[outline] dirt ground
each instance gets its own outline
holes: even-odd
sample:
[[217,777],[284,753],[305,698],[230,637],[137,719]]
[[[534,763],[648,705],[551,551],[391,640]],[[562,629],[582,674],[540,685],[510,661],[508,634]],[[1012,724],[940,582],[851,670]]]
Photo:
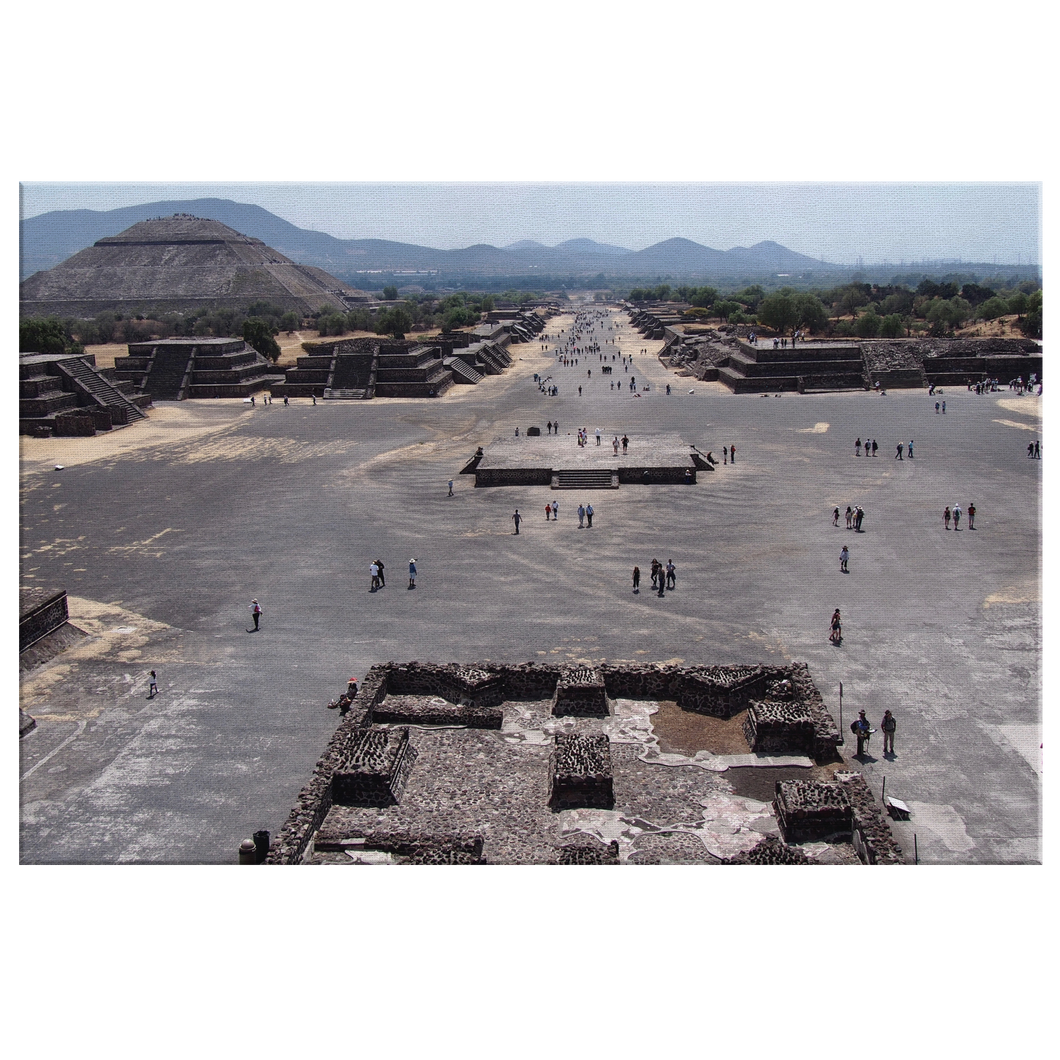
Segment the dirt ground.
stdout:
[[675,753],[694,755],[697,751],[704,750],[716,755],[747,754],[750,748],[743,732],[743,723],[746,716],[746,710],[740,712],[729,719],[721,719],[684,710],[673,701],[660,701],[658,712],[652,716],[653,729],[659,740],[660,749],[665,753]]

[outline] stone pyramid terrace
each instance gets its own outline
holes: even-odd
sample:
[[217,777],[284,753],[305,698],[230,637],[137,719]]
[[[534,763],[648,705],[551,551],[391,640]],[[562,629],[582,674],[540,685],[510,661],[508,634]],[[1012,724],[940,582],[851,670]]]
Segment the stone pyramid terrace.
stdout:
[[[577,445],[577,427],[563,427],[560,435],[529,435],[520,427],[520,437],[497,438],[471,460],[461,473],[475,474],[475,486],[547,485],[554,489],[617,489],[622,484],[652,484],[696,483],[698,472],[712,470],[705,454],[676,434],[636,434],[624,454],[620,443],[617,456],[611,443],[616,433],[621,440],[623,431],[601,426],[602,440],[598,447],[595,438],[595,426],[588,426],[589,440],[584,448]],[[531,425],[530,429],[545,431],[544,425]]]

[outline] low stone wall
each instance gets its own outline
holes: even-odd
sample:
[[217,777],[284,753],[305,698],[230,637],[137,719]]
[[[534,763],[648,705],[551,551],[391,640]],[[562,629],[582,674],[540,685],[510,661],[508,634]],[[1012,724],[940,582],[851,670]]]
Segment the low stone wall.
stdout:
[[402,862],[413,864],[485,864],[482,856],[483,840],[481,836],[464,837],[441,834],[424,835],[409,833],[369,832],[359,836],[350,836],[345,833],[322,833],[317,834],[313,844],[315,852],[339,852],[366,850],[386,852]]
[[617,840],[613,840],[606,846],[599,842],[587,841],[574,842],[557,848],[554,863],[561,865],[617,865],[619,861],[618,856],[619,849]]
[[744,722],[744,732],[751,750],[757,753],[776,754],[813,754],[815,739],[815,728],[808,709],[800,702],[793,700],[784,701],[766,700],[752,702]]
[[67,594],[65,590],[49,593],[31,586],[20,591],[19,649],[20,653],[54,630],[62,626],[68,619],[68,609]]
[[483,468],[479,465],[475,470],[475,487],[482,487],[524,485],[550,485],[552,478],[552,468]]
[[862,860],[869,864],[898,864],[902,862],[901,848],[895,841],[888,821],[881,806],[875,800],[861,772],[836,772],[834,779],[842,786],[851,807],[856,838],[855,845]]
[[344,759],[335,770],[332,779],[332,804],[359,806],[387,806],[398,802],[416,755],[410,744],[408,728],[373,728],[361,730],[353,741]]
[[926,385],[923,370],[919,369],[890,369],[892,370],[869,371],[870,382],[874,385],[877,381],[882,389],[922,388]]
[[776,836],[768,836],[751,849],[722,862],[731,865],[814,864],[811,860],[799,850],[786,844]]
[[686,482],[685,474],[686,468],[691,471],[692,481],[696,479],[696,467],[689,456],[689,462],[686,466],[664,467],[636,467],[623,465],[618,468],[618,480],[620,484],[682,484]]
[[383,704],[374,710],[373,719],[376,724],[421,725],[457,725],[475,728],[500,730],[503,723],[503,711],[497,707],[486,707],[469,704],[455,704],[436,697],[406,697],[389,695]]

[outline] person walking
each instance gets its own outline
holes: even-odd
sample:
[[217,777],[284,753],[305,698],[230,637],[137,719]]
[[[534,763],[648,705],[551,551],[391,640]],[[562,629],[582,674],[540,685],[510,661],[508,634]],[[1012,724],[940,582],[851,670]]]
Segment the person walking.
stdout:
[[454,496],[453,488],[454,482],[453,480],[448,480],[448,496],[450,497]]
[[629,441],[628,437],[624,434],[621,440],[623,455],[627,452]]
[[904,448],[902,443],[898,443],[895,458],[899,460],[903,460],[903,448]]
[[614,455],[617,455],[618,452],[619,442],[617,435],[613,437],[613,443],[612,441]]
[[730,445],[729,449],[730,461],[733,464],[735,464],[735,445]]
[[883,733],[883,754],[894,756],[894,736],[896,729],[896,721],[890,709],[886,710],[880,726]]
[[633,568],[632,578],[633,582],[633,590],[634,594],[639,594],[639,588],[641,573],[638,565]]
[[547,434],[551,435],[552,431],[552,425],[553,427],[551,420],[549,420],[546,425],[547,430]]
[[515,527],[514,534],[519,535],[520,531],[519,529],[521,520],[522,518],[517,508],[512,517],[513,522]]
[[601,445],[602,436],[600,428],[596,428],[595,431],[596,442],[597,446]]
[[855,532],[859,533],[862,532],[862,524],[864,517],[864,512],[861,506],[855,506],[854,526]]
[[158,693],[157,677],[156,672],[153,668],[150,672],[150,678],[148,699],[153,699]]
[[666,567],[666,584],[668,589],[675,589],[676,585],[676,568],[673,563],[672,559],[668,559]]
[[946,506],[944,510],[944,517],[945,529],[948,531],[950,527],[951,512],[949,506]]
[[727,445],[723,447],[723,465],[727,465],[728,461],[728,449]]
[[873,439],[871,447],[872,451],[872,456],[876,458],[878,446],[875,439]]
[[253,629],[247,632],[255,632],[259,630],[259,625],[262,609],[258,601],[255,598],[250,605],[250,610],[252,617],[253,625]]
[[583,528],[585,515],[585,507],[580,503],[577,510],[579,523],[578,524],[579,528]]
[[380,586],[380,580],[379,567],[374,561],[370,566],[371,583],[370,592],[374,592],[378,590]]
[[848,568],[849,551],[847,546],[844,545],[840,554],[841,572],[845,573],[849,573]]
[[833,514],[833,526],[838,527],[838,524],[840,515],[840,511],[838,507],[835,507]]
[[976,511],[974,503],[970,503],[967,510],[969,525],[969,530],[974,530],[975,528],[974,523]]
[[961,510],[958,504],[955,504],[952,508],[952,513],[954,528],[955,531],[959,530],[959,525],[961,514]]
[[853,509],[848,505],[845,512],[846,528],[851,530],[853,527]]
[[546,504],[545,509],[546,517],[546,521],[549,521],[552,512],[552,508],[550,504]]
[[411,558],[409,562],[409,582],[408,589],[415,589],[416,585],[417,567],[415,558]]
[[947,401],[943,400],[941,406],[942,415],[943,414],[945,414],[946,410],[946,402]]
[[856,439],[855,446],[855,455],[860,457],[861,451],[861,441],[860,436]]
[[585,510],[586,514],[587,524],[587,528],[591,528],[594,512],[594,510],[591,503],[587,505]]
[[909,459],[913,459],[913,442],[912,438],[908,444],[908,455]]
[[1041,444],[1039,439],[1034,442],[1034,459],[1041,459]]
[[830,633],[829,638],[831,643],[838,645],[842,643],[841,619],[840,610],[838,607],[834,612],[830,622]]
[[385,568],[383,563],[379,558],[375,562],[378,569],[379,576],[380,588],[385,587]]

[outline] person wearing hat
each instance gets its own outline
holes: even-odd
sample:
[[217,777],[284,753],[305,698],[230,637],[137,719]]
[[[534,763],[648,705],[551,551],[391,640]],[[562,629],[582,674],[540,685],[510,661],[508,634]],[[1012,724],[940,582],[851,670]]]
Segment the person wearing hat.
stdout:
[[411,558],[409,562],[409,582],[408,589],[415,589],[415,581],[417,573],[416,561],[415,558]]
[[262,611],[257,599],[253,599],[250,606],[250,611],[252,615],[253,623],[253,631],[258,631],[260,618]]
[[896,730],[896,720],[893,716],[891,710],[886,710],[880,726],[883,733],[884,747],[883,753],[894,755],[894,734]]
[[856,757],[861,757],[865,754],[865,749],[872,731],[866,717],[865,711],[861,710],[857,719],[851,723],[851,730],[855,734],[857,741]]

